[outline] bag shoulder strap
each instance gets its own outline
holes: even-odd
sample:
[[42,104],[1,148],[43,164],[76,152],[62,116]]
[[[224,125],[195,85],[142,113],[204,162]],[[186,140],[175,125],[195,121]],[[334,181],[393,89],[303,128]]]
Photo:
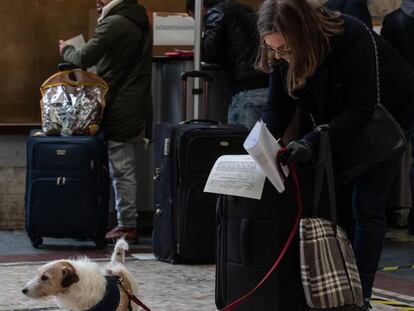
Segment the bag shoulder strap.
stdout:
[[370,36],[372,40],[374,51],[375,62],[376,78],[376,105],[380,105],[381,103],[381,94],[380,79],[379,60],[379,56],[378,47],[372,30],[370,30],[366,24],[354,17],[349,15],[347,16],[351,18],[359,23],[366,29]]
[[316,217],[319,211],[320,205],[321,196],[325,180],[328,191],[331,219],[335,231],[336,233],[337,220],[336,197],[335,184],[335,180],[334,176],[330,142],[329,138],[328,127],[327,125],[323,126],[320,126],[316,129],[321,132],[321,137],[319,149],[318,160],[315,166],[315,174],[313,195],[312,216]]

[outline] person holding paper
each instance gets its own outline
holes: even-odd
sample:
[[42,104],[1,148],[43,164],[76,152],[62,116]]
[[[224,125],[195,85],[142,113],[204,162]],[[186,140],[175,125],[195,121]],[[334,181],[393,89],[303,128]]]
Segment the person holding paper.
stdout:
[[[241,124],[251,130],[260,117],[265,105],[268,91],[268,75],[258,71],[254,67],[259,40],[259,36],[256,27],[256,12],[251,8],[233,0],[203,0],[203,6],[204,19],[203,26],[203,33],[201,45],[201,53],[202,61],[219,65],[223,68],[232,93],[232,99],[228,111],[228,124]],[[195,0],[187,0],[187,11],[192,17],[194,12]]]
[[[258,62],[258,67],[271,75],[268,103],[264,110],[262,118],[275,137],[282,137],[297,107],[311,115],[315,125],[328,124],[332,148],[334,164],[340,159],[342,148],[354,141],[371,119],[376,108],[378,91],[382,104],[386,106],[405,130],[410,129],[414,116],[413,73],[398,53],[360,21],[352,17],[331,11],[314,2],[303,0],[265,0],[259,12],[258,27],[261,38],[261,47]],[[368,310],[373,284],[381,253],[385,234],[385,203],[390,190],[392,178],[399,164],[399,158],[393,158],[371,169],[353,180],[353,211],[356,223],[355,237],[353,245],[366,303],[362,310]],[[285,154],[285,161],[310,162],[318,149],[320,132],[311,130],[301,138],[290,143]],[[390,133],[379,127],[376,135],[386,136]],[[377,73],[381,81],[377,85]]]
[[136,153],[138,144],[147,141],[151,134],[152,122],[151,76],[152,68],[152,37],[150,25],[145,8],[137,4],[137,0],[96,0],[97,12],[101,13],[93,37],[82,47],[78,50],[60,39],[59,50],[64,60],[82,68],[88,68],[96,65],[97,72],[110,86],[103,118],[103,128],[108,139],[108,152],[110,173],[115,192],[115,207],[117,211],[118,226],[106,234],[106,238],[110,241],[115,240],[123,236],[128,240],[133,241],[137,240],[137,210],[136,206],[137,192],[136,169]]

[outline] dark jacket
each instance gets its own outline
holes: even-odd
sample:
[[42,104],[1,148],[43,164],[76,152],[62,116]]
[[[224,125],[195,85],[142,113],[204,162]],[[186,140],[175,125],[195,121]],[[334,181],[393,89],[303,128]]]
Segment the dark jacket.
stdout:
[[228,81],[232,90],[233,94],[245,89],[250,89],[263,88],[268,86],[268,76],[253,69],[259,46],[259,36],[256,25],[257,16],[254,10],[235,1],[231,0],[225,0],[219,2],[214,6],[208,9],[204,22],[204,33],[202,41],[202,61],[209,63],[214,63],[218,64],[224,69]]
[[401,54],[411,66],[414,71],[414,16],[409,16],[404,13],[402,9],[397,9],[385,17],[383,22],[383,26],[381,31],[381,35],[388,40],[389,43],[401,53]]
[[[329,124],[332,147],[334,153],[340,153],[341,148],[356,137],[371,118],[376,104],[376,77],[374,48],[371,37],[366,27],[360,22],[348,16],[343,15],[345,32],[332,38],[332,50],[313,76],[307,80],[306,86],[295,94],[297,99],[288,96],[286,88],[287,64],[283,63],[277,65],[271,75],[270,81],[269,100],[262,117],[272,133],[277,137],[281,136],[288,126],[298,105],[302,111],[310,111],[315,118],[316,124]],[[414,117],[413,75],[408,65],[400,55],[380,36],[375,36],[379,51],[379,57],[381,92],[381,102],[387,107],[404,129],[408,129]]]
[[341,11],[340,12],[357,18],[363,22],[371,29],[373,28],[372,19],[367,4],[367,0],[329,0],[323,5],[331,10]]
[[[92,38],[86,44],[83,48],[77,51],[71,46],[64,48],[64,59],[76,65],[86,68],[96,65],[98,75],[102,77],[109,85],[109,94],[104,113],[103,126],[107,133],[108,139],[122,142],[141,135],[145,129],[150,130],[152,119],[151,79],[152,65],[152,36],[145,8],[137,4],[135,0],[125,0],[113,8],[99,23]],[[124,72],[128,74],[126,78]]]

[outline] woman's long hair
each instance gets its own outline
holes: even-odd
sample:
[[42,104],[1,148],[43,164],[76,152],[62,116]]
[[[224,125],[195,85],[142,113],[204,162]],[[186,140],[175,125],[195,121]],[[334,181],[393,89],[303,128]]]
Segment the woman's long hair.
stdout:
[[[285,40],[287,49],[290,51],[289,58],[289,66],[287,80],[287,86],[289,95],[293,96],[293,93],[305,85],[307,79],[314,74],[317,68],[325,59],[331,49],[330,38],[335,35],[343,32],[343,22],[340,18],[340,14],[336,12],[332,12],[328,10],[321,5],[304,0],[265,0],[259,11],[258,24],[258,30],[260,34],[261,42],[264,42],[264,36],[274,33],[280,33]],[[274,55],[261,48],[257,60],[257,68],[265,72],[271,72],[274,61]]]

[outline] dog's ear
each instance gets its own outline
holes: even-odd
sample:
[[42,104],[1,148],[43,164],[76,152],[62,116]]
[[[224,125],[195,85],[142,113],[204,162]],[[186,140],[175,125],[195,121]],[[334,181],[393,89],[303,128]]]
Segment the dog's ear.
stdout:
[[79,278],[75,270],[72,266],[66,266],[62,268],[62,278],[61,285],[63,288],[67,288],[71,286],[74,282],[75,283],[79,281]]

